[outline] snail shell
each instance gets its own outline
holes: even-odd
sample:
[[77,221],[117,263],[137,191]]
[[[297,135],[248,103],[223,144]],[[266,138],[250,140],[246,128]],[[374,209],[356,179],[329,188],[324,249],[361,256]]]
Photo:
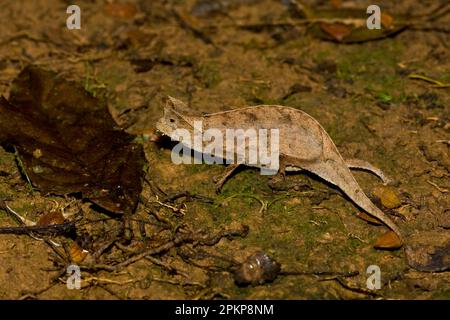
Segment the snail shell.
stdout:
[[258,252],[248,257],[242,264],[240,264],[237,268],[234,273],[234,279],[237,285],[246,285],[250,284],[255,285],[260,285],[266,282],[270,282],[274,280],[280,272],[281,268],[280,264],[266,254],[262,252]]

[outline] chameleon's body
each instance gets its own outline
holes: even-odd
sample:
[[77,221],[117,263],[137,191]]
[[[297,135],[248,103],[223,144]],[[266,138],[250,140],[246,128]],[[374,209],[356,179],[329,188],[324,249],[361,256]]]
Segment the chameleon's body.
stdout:
[[[246,129],[252,128],[257,129],[279,129],[279,172],[302,170],[306,170],[315,174],[338,187],[361,208],[385,224],[401,238],[401,232],[391,219],[387,216],[368,198],[348,168],[359,168],[368,170],[379,176],[385,182],[389,181],[381,171],[368,163],[357,159],[345,161],[340,154],[330,137],[317,121],[303,111],[289,107],[274,105],[264,105],[244,108],[198,116],[193,116],[186,113],[187,108],[184,103],[176,99],[169,97],[164,111],[164,115],[157,124],[157,129],[163,133],[173,138],[174,130],[184,128],[192,131],[194,121],[202,121],[203,129],[215,128],[221,130],[225,136],[225,129],[235,128]],[[244,164],[258,167],[258,165],[249,164],[244,160]]]

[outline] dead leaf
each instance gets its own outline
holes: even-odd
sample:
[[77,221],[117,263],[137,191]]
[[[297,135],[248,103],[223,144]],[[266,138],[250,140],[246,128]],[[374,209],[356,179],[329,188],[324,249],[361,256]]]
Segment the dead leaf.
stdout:
[[340,42],[352,32],[350,27],[342,23],[329,23],[321,22],[320,25],[321,29],[329,35],[334,39]]
[[393,27],[394,23],[394,18],[390,15],[384,12],[381,12],[381,22],[382,26],[386,28],[390,28]]
[[64,217],[60,211],[50,211],[46,213],[38,220],[37,225],[42,226],[46,226],[56,224],[61,224],[65,222],[65,218]]
[[28,177],[43,193],[68,194],[81,192],[83,196],[107,210],[117,213],[128,213],[134,211],[142,188],[141,182],[142,170],[145,160],[142,146],[132,142],[134,137],[118,128],[108,111],[106,104],[95,98],[80,86],[60,78],[53,73],[34,66],[27,66],[13,82],[9,102],[4,98],[0,97],[0,144],[5,145],[13,145],[17,150]]
[[136,47],[139,46],[143,45],[147,45],[157,36],[154,34],[150,34],[142,31],[138,29],[131,29],[126,32],[126,39],[131,45]]
[[378,238],[374,246],[374,248],[381,249],[386,249],[390,250],[399,249],[403,244],[401,240],[396,233],[390,230]]
[[366,221],[376,225],[382,225],[382,223],[380,221],[373,217],[362,211],[359,211],[357,214],[358,217]]
[[405,30],[411,23],[408,17],[395,16],[395,18],[383,11],[381,18],[382,29],[368,29],[366,24],[367,16],[365,12],[365,8],[326,8],[313,10],[310,8],[304,8],[305,18],[311,21],[311,25],[308,29],[308,33],[321,39],[334,41],[347,44],[354,43],[358,43],[381,39],[392,36]]
[[78,264],[79,263],[81,263],[86,257],[88,253],[88,251],[81,248],[78,244],[74,242],[70,245],[69,250],[71,261]]
[[132,19],[135,15],[137,13],[137,9],[135,5],[130,3],[109,3],[104,6],[104,10],[106,14],[111,16],[114,17],[125,19]]
[[424,245],[420,244],[409,246],[405,250],[408,263],[411,267],[417,270],[427,272],[440,272],[450,270],[450,242],[447,242],[444,246]]
[[330,0],[331,5],[336,8],[337,8],[341,7],[342,3],[341,0]]

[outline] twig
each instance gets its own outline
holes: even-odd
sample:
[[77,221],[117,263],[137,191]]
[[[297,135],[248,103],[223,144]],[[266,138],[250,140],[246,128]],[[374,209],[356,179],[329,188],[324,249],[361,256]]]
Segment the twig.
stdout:
[[429,180],[427,180],[427,184],[428,183],[434,187],[439,191],[442,193],[448,193],[449,191],[450,190],[446,189],[440,187],[435,183]]
[[[146,256],[145,259],[148,260],[154,264],[159,266],[165,269],[169,272],[174,273],[181,275],[185,277],[189,277],[188,276],[187,274],[183,272],[178,270],[172,266],[171,266],[156,258],[151,256]],[[119,248],[121,250],[127,253],[133,253],[134,251],[128,247],[119,243],[115,243],[115,246]]]
[[450,146],[450,140],[437,140],[434,142],[442,143],[446,144]]
[[181,209],[171,205],[169,205],[160,201],[158,196],[156,196],[156,201],[152,201],[162,206],[170,209],[176,213],[181,213],[183,215],[187,214],[186,213],[186,209]]
[[260,214],[266,212],[268,207],[268,203],[256,196],[250,194],[246,194],[240,193],[239,194],[235,194],[228,197],[223,200],[219,205],[221,205],[234,198],[239,196],[242,197],[250,198],[258,201],[261,205],[260,209],[258,213]]
[[206,44],[209,44],[215,47],[216,49],[221,50],[212,40],[211,38],[206,35],[201,31],[192,26],[174,9],[172,9],[172,12],[174,16],[178,22],[181,28],[188,30],[191,33],[196,37]]
[[207,287],[206,285],[199,282],[193,281],[179,281],[167,279],[158,278],[152,277],[151,280],[154,281],[171,284],[175,285],[188,286],[197,286],[202,288],[206,288]]
[[21,235],[25,234],[30,235],[34,234],[43,235],[56,235],[67,234],[75,230],[75,224],[74,220],[69,222],[58,224],[54,224],[42,226],[39,225],[31,226],[3,227],[0,227],[0,234],[12,234]]
[[[155,248],[148,249],[135,255],[128,259],[111,267],[112,266],[107,266],[101,265],[102,268],[106,268],[110,270],[118,270],[144,258],[147,256],[157,255],[181,244],[188,243],[192,243],[197,242],[197,244],[204,245],[212,246],[219,242],[221,238],[228,237],[226,238],[239,236],[240,237],[245,237],[248,233],[249,229],[248,226],[242,225],[241,229],[225,230],[221,230],[215,235],[211,237],[207,237],[197,236],[197,234],[202,234],[202,232],[194,232],[187,234],[182,234],[175,236],[173,240],[170,241]],[[96,267],[99,268],[98,264]]]
[[347,277],[353,277],[359,275],[358,271],[341,272],[329,271],[282,271],[278,274],[283,275],[305,275],[326,276]]
[[450,87],[450,84],[447,84],[442,82],[428,77],[423,75],[417,74],[410,74],[409,73],[408,78],[412,79],[416,79],[425,81],[431,83],[435,85],[434,87],[437,88],[446,88]]
[[335,276],[331,278],[321,279],[319,280],[322,281],[335,281],[339,283],[342,287],[348,290],[359,293],[375,297],[382,297],[382,295],[370,290],[358,287],[355,287],[351,286],[344,281],[340,276]]

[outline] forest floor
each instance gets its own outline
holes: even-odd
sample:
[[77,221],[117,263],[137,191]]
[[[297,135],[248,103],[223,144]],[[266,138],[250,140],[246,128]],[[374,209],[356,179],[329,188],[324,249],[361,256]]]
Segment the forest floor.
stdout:
[[[351,44],[325,40],[314,35],[288,5],[289,1],[247,0],[192,1],[130,1],[117,4],[105,1],[76,1],[81,9],[81,30],[67,30],[66,25],[68,1],[3,1],[0,17],[3,22],[0,34],[0,95],[8,97],[12,81],[26,65],[32,63],[54,71],[80,83],[92,94],[106,100],[113,118],[143,145],[148,164],[145,181],[142,196],[152,203],[151,209],[142,200],[134,213],[135,220],[147,221],[146,226],[136,222],[132,227],[135,237],[129,242],[111,241],[102,252],[106,257],[102,262],[126,260],[128,250],[168,243],[176,232],[202,232],[208,236],[249,226],[248,235],[226,236],[215,244],[182,243],[116,270],[88,268],[81,270],[82,290],[68,290],[64,266],[48,243],[25,236],[0,234],[0,299],[38,298],[43,299],[339,299],[450,299],[450,152],[450,91],[450,39],[448,14],[423,27],[410,28],[389,37]],[[405,234],[405,246],[397,251],[374,250],[373,243],[387,228],[370,224],[356,216],[361,211],[336,188],[309,173],[290,174],[281,182],[250,168],[241,169],[226,183],[220,195],[215,193],[213,178],[225,171],[222,165],[175,165],[171,161],[169,145],[156,138],[155,123],[162,115],[163,99],[168,95],[181,99],[197,112],[209,113],[251,105],[276,104],[299,108],[317,119],[334,141],[344,158],[358,158],[368,160],[388,174],[401,204],[393,209],[384,209]],[[82,211],[87,219],[108,219],[109,215],[77,197],[41,194],[26,181],[14,153],[0,148],[0,197],[18,212],[34,220],[57,205],[68,211]],[[301,275],[280,274],[273,282],[252,286],[236,286],[231,268],[259,250],[280,263],[283,271],[305,273]],[[382,11],[394,17],[425,14],[439,5],[439,1],[378,1]],[[373,1],[304,1],[313,8],[335,5],[334,12],[347,7],[367,8]],[[370,195],[383,183],[368,172],[352,171],[362,188]],[[115,221],[106,220],[91,228],[93,240],[108,242],[99,235],[114,232]],[[367,290],[367,268],[372,265],[380,266],[381,289]],[[166,202],[158,201],[154,188],[168,195],[187,192],[191,195]],[[6,211],[0,211],[0,227],[18,225]],[[412,78],[410,74],[422,75],[436,82]],[[144,227],[146,235],[143,240],[137,236]],[[351,276],[338,275],[354,272]]]

